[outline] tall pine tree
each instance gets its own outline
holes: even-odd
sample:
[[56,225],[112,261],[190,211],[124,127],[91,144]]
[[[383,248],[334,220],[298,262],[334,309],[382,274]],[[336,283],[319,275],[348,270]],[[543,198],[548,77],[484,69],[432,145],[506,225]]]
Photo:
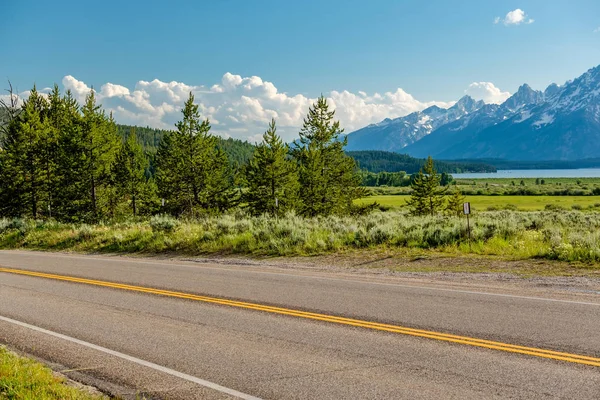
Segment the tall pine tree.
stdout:
[[1,178],[4,183],[1,197],[3,213],[10,216],[20,216],[36,218],[40,217],[45,196],[44,173],[44,147],[46,139],[49,134],[49,127],[44,117],[48,104],[44,97],[40,95],[34,85],[29,97],[24,103],[18,116],[11,121],[2,140],[1,146],[2,148],[0,165],[1,169]]
[[363,190],[359,187],[361,180],[357,172],[354,160],[345,154],[343,150],[347,143],[347,138],[341,141],[339,137],[343,132],[338,121],[334,121],[335,111],[329,111],[329,107],[325,98],[321,96],[309,110],[300,133],[300,139],[295,142],[291,153],[298,163],[299,167],[299,181],[301,186],[300,197],[300,212],[306,216],[311,216],[350,213],[353,207],[353,200],[363,196]]
[[253,215],[269,214],[274,215],[281,215],[290,210],[296,209],[298,193],[298,180],[296,163],[288,157],[288,147],[276,133],[276,124],[274,118],[263,136],[263,141],[256,149],[252,158],[245,169],[245,178],[247,189],[243,196],[243,200]]
[[[116,125],[111,116],[107,117],[101,107],[96,104],[95,92],[91,90],[87,97],[84,105],[81,109],[81,117],[74,116],[71,125],[66,127],[71,136],[61,138],[61,173],[65,173],[61,182],[63,193],[61,201],[61,213],[65,218],[79,220],[96,221],[110,214],[111,205],[111,175],[113,163],[120,146],[120,141],[117,135]],[[65,102],[71,109],[73,107],[71,95],[68,92]],[[68,113],[72,112],[70,108]]]
[[117,156],[113,170],[113,175],[118,194],[125,197],[130,203],[133,216],[138,216],[140,205],[150,200],[146,198],[148,191],[146,187],[148,183],[145,174],[146,169],[149,167],[149,161],[136,137],[135,128],[131,128],[130,132],[127,136]]
[[194,216],[200,213],[223,211],[231,207],[234,203],[233,193],[227,156],[217,145],[217,138],[210,134],[210,125],[208,120],[201,121],[198,109],[198,105],[194,104],[194,97],[191,93],[182,110],[183,119],[176,124],[177,130],[166,134],[159,148],[156,159],[157,167],[156,179],[160,195],[166,200],[166,209],[172,213],[178,215],[182,214]]

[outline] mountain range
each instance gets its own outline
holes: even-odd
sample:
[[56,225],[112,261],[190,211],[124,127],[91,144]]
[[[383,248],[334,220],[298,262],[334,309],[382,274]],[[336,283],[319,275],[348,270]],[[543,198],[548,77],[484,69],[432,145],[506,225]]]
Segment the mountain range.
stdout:
[[537,91],[525,84],[502,104],[486,104],[466,96],[446,110],[435,106],[395,119],[387,119],[348,134],[348,150],[382,150],[403,153],[416,157],[426,157],[430,155],[438,159],[471,159],[490,158],[510,160],[575,160],[600,157],[600,66],[589,70],[579,77],[560,86],[552,84],[543,91]]

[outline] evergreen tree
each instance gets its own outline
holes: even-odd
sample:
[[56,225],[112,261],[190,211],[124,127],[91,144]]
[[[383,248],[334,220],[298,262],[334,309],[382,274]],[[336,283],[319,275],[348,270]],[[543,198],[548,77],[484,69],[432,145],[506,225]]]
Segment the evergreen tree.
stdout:
[[440,189],[440,177],[436,172],[432,158],[428,157],[426,163],[415,177],[411,185],[412,191],[410,199],[407,201],[407,205],[411,208],[411,212],[416,215],[434,215],[441,210],[444,202],[444,194],[447,189]]
[[[64,192],[61,199],[61,213],[63,217],[70,219],[96,221],[114,210],[114,191],[111,187],[112,179],[111,172],[116,155],[120,147],[120,141],[117,135],[116,125],[111,116],[107,117],[101,107],[96,104],[95,93],[92,89],[88,95],[79,116],[71,115],[72,121],[66,129],[70,136],[63,134],[61,140],[61,172],[65,173],[61,182]],[[74,112],[75,104],[69,92],[65,101],[68,106],[68,113]]]
[[55,210],[55,201],[60,197],[59,193],[60,187],[60,138],[63,130],[69,123],[65,100],[61,97],[58,85],[55,84],[48,98],[48,107],[46,113],[46,117],[49,128],[48,132],[42,145],[43,177],[44,181],[46,209],[49,217],[52,217]]
[[117,155],[113,171],[117,191],[120,196],[124,196],[129,200],[134,217],[139,214],[139,208],[140,204],[147,193],[145,187],[147,183],[147,179],[145,173],[149,165],[148,159],[143,152],[141,144],[138,141],[133,127],[130,132]]
[[44,144],[49,128],[44,116],[48,105],[44,97],[39,94],[34,86],[28,99],[24,103],[20,112],[16,118],[11,121],[2,140],[1,165],[1,179],[5,185],[2,192],[3,213],[12,216],[23,216],[38,218],[43,207],[44,191],[44,169],[43,150]]
[[57,217],[64,220],[79,220],[84,212],[87,201],[85,180],[81,176],[85,163],[84,153],[82,149],[81,116],[79,103],[73,98],[72,92],[68,90],[63,97],[60,106],[51,106],[51,119],[59,131],[57,161],[59,173],[58,178],[58,189],[55,209]]
[[274,118],[263,136],[263,141],[256,149],[252,158],[245,169],[245,178],[248,188],[243,196],[243,200],[254,215],[260,215],[266,213],[273,215],[281,215],[296,207],[298,191],[298,180],[296,164],[286,156],[289,150],[276,133],[276,126]]
[[451,196],[448,197],[448,202],[445,209],[448,215],[457,216],[461,216],[463,212],[463,205],[465,201],[465,198],[457,187],[453,192]]
[[351,212],[353,208],[353,200],[363,196],[365,190],[360,188],[361,178],[357,172],[354,159],[346,155],[343,150],[347,143],[347,139],[339,140],[339,135],[343,132],[338,121],[333,120],[335,112],[330,110],[325,98],[321,96],[309,110],[308,114],[304,121],[299,140],[295,142],[291,153],[299,165],[300,199],[300,212],[306,216],[328,215],[333,213],[342,214]]
[[210,125],[208,120],[200,121],[198,105],[194,104],[194,97],[191,93],[182,110],[183,119],[176,124],[177,131],[167,133],[164,137],[157,154],[157,183],[160,194],[167,202],[166,206],[169,211],[175,214],[186,214],[194,216],[198,212],[208,212],[223,211],[235,204],[233,196],[231,175],[226,154],[217,145],[217,138],[210,134]]

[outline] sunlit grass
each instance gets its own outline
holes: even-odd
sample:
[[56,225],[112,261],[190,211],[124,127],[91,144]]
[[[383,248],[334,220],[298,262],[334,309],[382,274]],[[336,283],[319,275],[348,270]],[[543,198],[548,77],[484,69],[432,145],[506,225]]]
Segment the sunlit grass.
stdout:
[[107,397],[93,395],[66,385],[63,379],[54,375],[50,369],[39,363],[29,359],[22,357],[10,352],[4,347],[0,346],[0,399],[13,400],[94,400],[107,399]]

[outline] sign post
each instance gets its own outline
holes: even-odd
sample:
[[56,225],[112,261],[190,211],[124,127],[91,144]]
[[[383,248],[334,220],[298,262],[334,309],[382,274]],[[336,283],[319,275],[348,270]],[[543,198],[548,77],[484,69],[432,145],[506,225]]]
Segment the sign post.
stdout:
[[469,246],[471,252],[471,233],[469,216],[471,212],[470,203],[471,202],[467,202],[463,204],[463,212],[467,217],[467,222],[469,241]]

